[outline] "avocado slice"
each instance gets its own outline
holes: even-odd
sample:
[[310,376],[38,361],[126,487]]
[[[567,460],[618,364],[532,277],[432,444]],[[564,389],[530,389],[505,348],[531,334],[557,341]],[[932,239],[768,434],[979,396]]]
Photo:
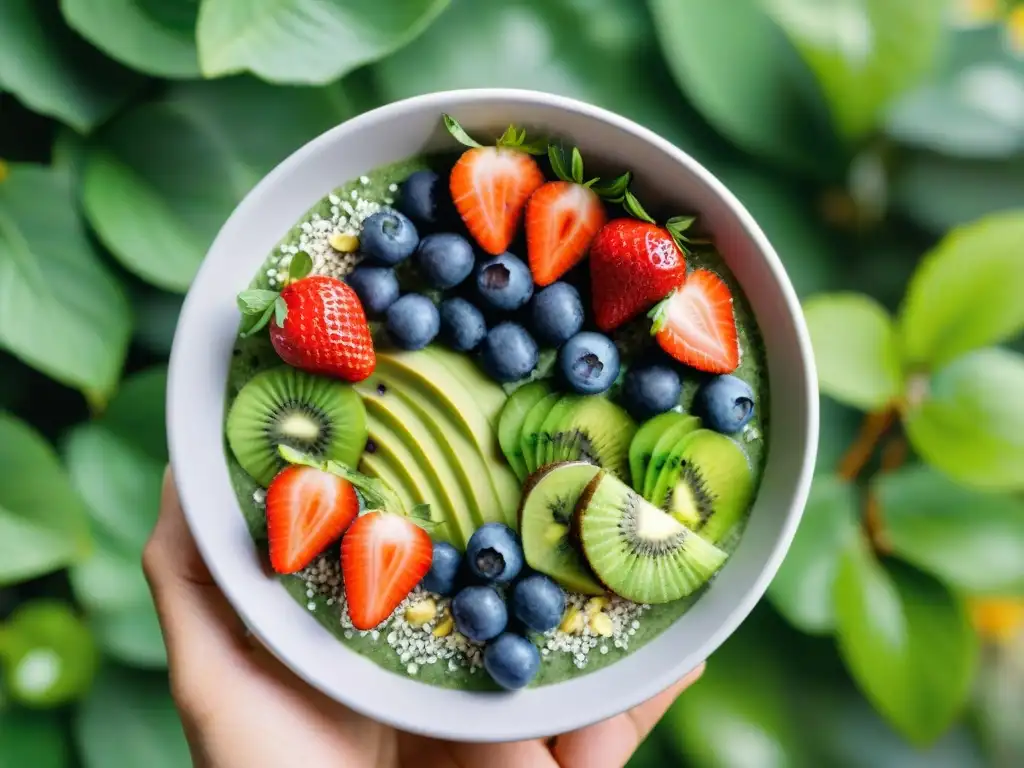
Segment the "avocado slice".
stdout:
[[[448,351],[428,347],[419,351],[409,352],[389,350],[377,353],[378,366],[386,367],[389,372],[396,373],[400,370],[406,375],[415,377],[415,390],[427,393],[452,416],[456,424],[472,441],[483,461],[503,514],[503,521],[512,527],[516,527],[518,505],[521,497],[521,483],[507,464],[499,446],[497,434],[497,417],[492,422],[487,410],[500,400],[499,413],[506,399],[504,391],[492,381],[482,378],[471,361]],[[452,369],[442,362],[453,358],[464,360],[472,374],[467,380],[456,372],[466,368],[457,364]]]
[[467,390],[473,393],[474,401],[483,412],[488,421],[496,432],[501,412],[507,399],[507,395],[502,387],[487,376],[485,372],[468,356],[436,345],[430,345],[422,351],[431,356],[450,371],[453,377],[459,380]]

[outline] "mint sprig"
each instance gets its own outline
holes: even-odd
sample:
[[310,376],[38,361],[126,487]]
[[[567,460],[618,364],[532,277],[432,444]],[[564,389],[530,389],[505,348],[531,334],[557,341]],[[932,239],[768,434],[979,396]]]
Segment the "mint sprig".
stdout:
[[603,183],[598,176],[585,181],[585,175],[582,155],[577,147],[573,147],[570,154],[570,159],[567,165],[564,148],[554,144],[548,146],[548,157],[553,171],[560,180],[571,183],[575,183],[591,189],[602,199],[611,203],[621,203],[632,176],[628,171],[610,182]]
[[[528,143],[525,129],[517,129],[515,125],[510,125],[497,140],[495,146],[518,151],[533,155],[542,155],[546,153],[548,144],[547,140],[536,140]],[[465,130],[457,120],[445,112],[442,116],[445,127],[454,138],[462,144],[474,148],[481,148],[485,146],[469,136]]]

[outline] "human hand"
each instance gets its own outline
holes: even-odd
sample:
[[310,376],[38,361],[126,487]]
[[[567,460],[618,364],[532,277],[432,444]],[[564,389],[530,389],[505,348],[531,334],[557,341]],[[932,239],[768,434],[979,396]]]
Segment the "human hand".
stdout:
[[214,583],[190,535],[169,471],[165,476],[158,523],[144,552],[143,566],[155,600],[168,652],[171,686],[197,768],[288,768],[299,765],[364,767],[471,768],[609,768],[623,766],[676,697],[702,674],[703,667],[636,709],[591,726],[552,739],[487,745],[449,742],[404,733],[353,712],[304,683],[272,657],[260,643],[250,636]]

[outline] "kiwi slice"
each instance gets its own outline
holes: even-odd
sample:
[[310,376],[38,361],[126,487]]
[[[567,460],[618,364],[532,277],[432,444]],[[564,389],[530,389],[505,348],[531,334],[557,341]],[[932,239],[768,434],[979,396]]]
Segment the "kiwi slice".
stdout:
[[[561,424],[572,411],[577,407],[582,398],[577,395],[563,395],[547,415],[543,423],[538,437],[537,454],[537,466],[540,468],[556,461],[556,453],[560,453],[554,441],[557,436]],[[562,461],[567,457],[561,457]]]
[[590,595],[601,595],[606,591],[594,577],[578,549],[569,538],[570,526],[577,501],[586,486],[600,470],[596,466],[583,462],[570,462],[549,465],[532,475],[525,488],[519,511],[519,528],[526,560],[530,567],[552,578],[567,590]]
[[587,562],[598,579],[614,593],[635,602],[651,604],[667,603],[691,594],[708,581],[727,559],[726,553],[685,526],[674,517],[652,505],[619,479],[607,472],[601,472],[587,485],[575,508],[574,525]]
[[695,416],[684,416],[684,419],[669,426],[659,437],[651,451],[651,458],[647,466],[642,486],[636,489],[644,498],[651,499],[658,478],[669,459],[672,450],[682,438],[701,427],[701,420]]
[[667,476],[661,498],[662,481],[660,477],[652,502],[666,509],[679,521],[701,534],[703,538],[716,543],[722,540],[741,519],[749,507],[754,492],[754,478],[748,458],[740,446],[730,438],[716,432],[700,429],[681,440],[678,453],[678,467]]
[[655,445],[663,433],[670,427],[686,418],[684,414],[674,411],[669,411],[653,417],[642,424],[639,428],[630,444],[628,457],[631,481],[634,489],[642,491],[647,467],[650,462]]
[[520,439],[523,424],[531,408],[551,392],[549,387],[541,382],[533,382],[517,389],[507,400],[501,411],[497,428],[499,444],[509,464],[521,482],[525,481],[529,474],[523,455]]
[[350,385],[334,379],[312,375],[288,366],[281,366],[258,373],[242,387],[231,406],[226,421],[226,437],[233,454],[243,469],[265,488],[285,464],[278,454],[278,445],[285,445],[319,459],[337,461],[353,468],[357,466],[367,440],[367,425],[365,409],[360,397]]
[[628,477],[628,449],[637,429],[635,421],[621,408],[606,398],[599,396],[579,397],[558,426],[554,442],[554,455],[558,460],[585,461],[607,470],[622,478]]
[[557,393],[551,393],[535,403],[524,420],[519,440],[523,458],[529,475],[538,470],[537,457],[537,447],[540,440],[540,435],[543,424],[547,416],[563,396]]

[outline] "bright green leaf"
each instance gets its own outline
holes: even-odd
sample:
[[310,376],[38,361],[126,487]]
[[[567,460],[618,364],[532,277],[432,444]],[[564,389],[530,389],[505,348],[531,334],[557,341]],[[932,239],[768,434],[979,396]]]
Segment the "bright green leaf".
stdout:
[[24,580],[61,568],[77,560],[90,549],[86,512],[83,502],[75,492],[51,447],[29,426],[0,411],[0,585]]
[[83,182],[83,201],[86,214],[103,242],[128,269],[154,285],[172,291],[185,292],[216,233],[244,195],[281,160],[315,136],[351,115],[338,86],[319,89],[282,89],[247,78],[176,85],[162,100],[142,104],[110,125],[90,152]]
[[878,476],[875,485],[881,505],[885,535],[897,555],[954,587],[968,592],[986,594],[1024,594],[1024,502],[1009,495],[978,493],[952,482],[933,470],[922,465]]
[[820,388],[822,392],[846,404],[868,411],[882,409],[900,396],[903,382],[897,338],[891,317],[883,307],[867,296],[850,293],[839,293],[814,296],[803,306],[814,349]]
[[55,714],[13,710],[0,712],[0,768],[64,768],[71,765],[71,756],[66,734],[59,716]]
[[1024,356],[1002,349],[994,348],[975,352],[958,359],[932,376],[920,401],[911,403],[904,417],[905,426],[912,445],[925,460],[955,479],[968,485],[992,491],[1024,489],[1024,409],[1018,396],[1024,389]]
[[75,735],[84,768],[185,768],[192,764],[187,744],[165,678],[156,674],[130,673],[123,669],[108,668],[102,671],[90,694],[78,710],[75,725]]
[[4,0],[0,5],[0,88],[16,95],[29,109],[65,122],[81,132],[87,132],[113,114],[144,82],[138,76],[106,59],[66,28],[47,0]]
[[270,82],[305,84],[325,84],[366,63],[377,60],[402,47],[421,33],[448,6],[448,0],[401,0],[385,3],[363,0],[356,2],[349,0],[203,0],[197,31],[201,68],[208,78],[249,71]]
[[587,3],[568,3],[545,0],[506,0],[502,2],[480,2],[476,0],[453,0],[452,6],[421,37],[373,67],[381,103],[445,89],[484,87],[530,88],[580,99],[615,111],[642,124],[703,159],[719,141],[704,129],[699,118],[677,93],[663,62],[649,43],[653,31],[646,11],[640,2],[623,3],[618,0],[591,0]]
[[663,54],[678,84],[711,123],[740,147],[786,165],[812,170],[821,166],[823,157],[837,154],[827,131],[815,122],[813,109],[820,106],[820,96],[790,43],[761,7],[760,0],[731,0],[727,3],[702,0],[648,0]]
[[935,0],[832,0],[760,0],[788,35],[816,75],[829,103],[835,124],[841,134],[852,140],[859,139],[873,130],[881,114],[897,96],[925,76],[937,58],[943,36],[946,6]]
[[978,656],[977,640],[962,605],[944,586],[925,574],[895,562],[884,568],[859,541],[846,551],[840,566],[834,592],[838,644],[843,659],[862,691],[881,713],[911,741],[923,745],[934,741],[961,712],[969,693]]
[[67,175],[40,166],[12,165],[7,179],[0,184],[0,297],[0,345],[34,368],[65,384],[106,394],[114,388],[119,377],[130,332],[129,308],[119,285],[100,262],[86,238],[76,212]]
[[198,0],[97,0],[61,0],[61,9],[69,25],[106,54],[136,70],[157,76],[172,78],[188,78],[200,75],[195,40],[195,26],[199,5]]
[[833,588],[841,555],[857,535],[857,497],[855,488],[833,476],[820,476],[815,479],[800,526],[785,559],[769,589],[768,595],[773,604],[788,621],[803,632],[815,634],[829,632],[834,628]]
[[99,659],[91,633],[69,605],[59,601],[46,599],[29,602],[19,607],[5,625],[2,652],[6,686],[13,700],[31,707],[56,707],[78,699],[89,689],[94,677]]
[[910,284],[902,312],[900,328],[905,355],[910,363],[933,366],[950,361],[968,351],[1002,342],[1024,330],[1024,259],[1020,248],[1024,240],[1024,210],[991,216],[952,232],[930,253],[923,259]]

